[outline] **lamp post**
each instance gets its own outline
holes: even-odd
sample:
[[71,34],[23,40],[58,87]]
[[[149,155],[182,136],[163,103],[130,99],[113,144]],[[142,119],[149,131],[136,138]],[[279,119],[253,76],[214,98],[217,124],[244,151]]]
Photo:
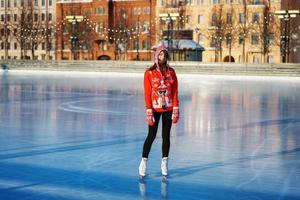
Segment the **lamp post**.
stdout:
[[296,18],[300,13],[300,11],[298,10],[281,10],[279,11],[275,11],[275,15],[278,15],[279,18],[284,20],[284,34],[285,35],[281,36],[281,40],[283,43],[282,47],[283,51],[282,56],[282,62],[286,63],[289,62],[289,58],[290,50],[289,51],[290,45],[290,19],[292,18]]
[[83,16],[78,16],[72,15],[74,16],[66,16],[66,18],[72,25],[72,35],[70,36],[71,46],[71,55],[72,53],[71,58],[72,60],[76,60],[77,58],[76,54],[75,53],[78,40],[78,35],[76,29],[77,23],[82,21],[83,20]]
[[[168,28],[167,33],[168,33],[167,37],[168,43],[168,48],[170,55],[172,54],[174,56],[173,53],[172,46],[173,48],[173,21],[174,21],[179,17],[179,13],[166,13],[162,14],[159,14],[160,19],[166,21],[168,24]],[[173,61],[174,59],[174,58],[173,56]]]
[[137,22],[137,35],[136,50],[137,50],[136,53],[136,59],[138,62],[139,58],[139,35],[140,21],[140,12],[138,13]]
[[[195,30],[197,37],[197,42],[199,45],[200,39],[200,32],[199,34],[200,30],[197,26],[197,28],[195,28]],[[196,46],[196,50],[197,60],[200,61],[200,58],[198,57],[200,57],[198,52],[198,48]]]

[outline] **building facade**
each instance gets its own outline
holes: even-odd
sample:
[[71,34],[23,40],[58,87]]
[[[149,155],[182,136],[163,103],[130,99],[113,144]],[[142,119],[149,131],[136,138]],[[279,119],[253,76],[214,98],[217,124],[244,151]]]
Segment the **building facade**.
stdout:
[[[280,9],[281,1],[275,0],[268,1],[264,0],[190,0],[184,1],[170,0],[160,0],[157,4],[157,12],[158,17],[162,13],[179,13],[180,15],[176,20],[176,25],[172,24],[172,29],[176,29],[180,27],[187,29],[193,30],[193,40],[204,46],[203,59],[204,62],[235,62],[240,63],[244,62],[249,63],[276,63],[280,62],[280,45],[278,31],[280,27],[279,22],[272,14],[275,10]],[[157,32],[158,35],[157,39],[159,39],[160,32]]]
[[155,38],[151,36],[154,35],[155,28],[151,28],[154,15],[151,11],[154,9],[155,1],[147,0],[129,1],[125,0],[119,1],[94,0],[88,1],[79,1],[70,3],[67,1],[59,1],[57,4],[57,20],[63,22],[57,38],[57,58],[71,60],[71,59],[114,60],[149,60],[153,57],[150,48],[154,44]]
[[[300,16],[298,13],[295,17],[289,18],[290,19],[286,22],[290,23],[289,26],[290,31],[289,29],[288,31],[290,40],[290,44],[287,50],[289,51],[289,55],[288,62],[296,63],[300,63]],[[282,6],[281,10],[293,10],[300,11],[300,1],[298,0],[286,0],[282,1]],[[281,35],[284,36],[284,24],[282,24],[282,29]]]
[[[84,59],[89,60],[153,60],[153,52],[150,48],[167,39],[171,43],[181,40],[181,33],[192,33],[192,39],[205,48],[201,57],[203,62],[270,63],[277,63],[282,62],[282,44],[283,28],[282,21],[273,13],[282,9],[300,9],[299,1],[288,0],[284,1],[280,0],[58,0],[1,0],[0,4],[1,18],[0,22],[1,38],[0,59],[47,59],[70,60]],[[300,39],[299,17],[289,20],[290,31],[289,62],[300,62]],[[188,53],[172,47],[171,51],[176,56],[171,56],[175,60],[187,60]]]
[[2,0],[0,3],[1,21],[0,19],[1,41],[0,55],[1,59],[51,59],[55,59],[55,40],[56,18],[55,16],[56,12],[55,8],[56,0],[37,0],[33,1],[17,0]]

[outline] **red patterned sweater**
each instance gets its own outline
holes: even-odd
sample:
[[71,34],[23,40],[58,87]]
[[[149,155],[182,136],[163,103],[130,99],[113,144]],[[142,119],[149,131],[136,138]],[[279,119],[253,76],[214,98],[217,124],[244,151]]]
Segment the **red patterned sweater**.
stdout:
[[164,77],[158,68],[151,70],[146,70],[144,77],[144,89],[145,101],[146,109],[153,109],[154,112],[162,112],[169,111],[173,109],[173,107],[179,107],[178,92],[178,83],[176,74],[174,69],[168,66]]

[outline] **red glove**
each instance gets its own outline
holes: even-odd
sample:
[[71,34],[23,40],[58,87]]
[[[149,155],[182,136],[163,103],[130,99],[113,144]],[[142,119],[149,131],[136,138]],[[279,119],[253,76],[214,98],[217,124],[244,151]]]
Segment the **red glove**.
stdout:
[[172,119],[172,123],[176,124],[178,122],[179,118],[179,107],[173,107]]
[[147,109],[146,112],[147,116],[146,119],[147,123],[149,126],[153,126],[155,121],[153,114],[153,110],[151,109]]

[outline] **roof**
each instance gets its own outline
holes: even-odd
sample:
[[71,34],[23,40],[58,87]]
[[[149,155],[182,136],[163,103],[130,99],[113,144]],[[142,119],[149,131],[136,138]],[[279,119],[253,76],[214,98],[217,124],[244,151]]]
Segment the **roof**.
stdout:
[[[183,39],[174,39],[173,41],[172,39],[173,45],[172,44],[173,50],[194,50],[205,51],[204,47],[193,40]],[[156,50],[156,49],[160,44],[164,44],[167,48],[168,46],[168,41],[166,40],[164,40],[157,44],[151,47],[152,50]]]

